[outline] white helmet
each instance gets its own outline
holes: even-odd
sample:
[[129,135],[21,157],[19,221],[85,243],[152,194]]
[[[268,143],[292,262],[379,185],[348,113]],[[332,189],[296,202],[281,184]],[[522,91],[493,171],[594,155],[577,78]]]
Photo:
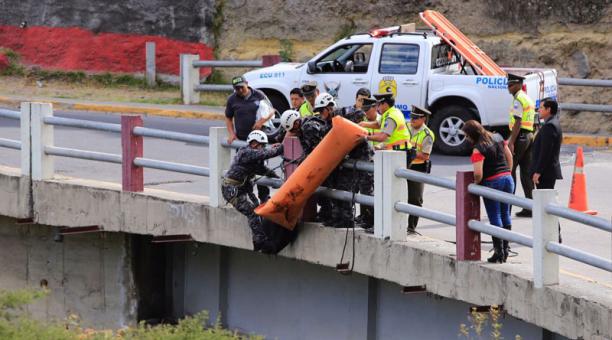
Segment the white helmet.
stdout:
[[247,138],[246,142],[250,144],[253,140],[261,144],[267,144],[268,140],[267,136],[263,131],[259,130],[255,130],[251,132],[250,132]]
[[337,106],[332,95],[328,93],[322,93],[317,96],[315,100],[314,109],[323,108],[328,106],[333,103],[333,106]]
[[294,110],[287,110],[282,113],[280,120],[280,123],[281,127],[288,131],[292,129],[294,125],[295,121],[296,121],[300,118],[300,114],[298,111]]

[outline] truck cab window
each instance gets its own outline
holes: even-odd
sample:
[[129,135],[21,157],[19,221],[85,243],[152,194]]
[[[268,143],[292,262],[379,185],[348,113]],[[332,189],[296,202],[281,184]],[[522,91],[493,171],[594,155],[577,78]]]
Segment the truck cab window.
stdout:
[[384,44],[382,49],[380,61],[379,73],[384,74],[416,74],[418,69],[419,50],[419,46],[415,44]]
[[367,73],[372,48],[372,44],[351,44],[349,45],[342,45],[329,52],[316,62],[316,73]]

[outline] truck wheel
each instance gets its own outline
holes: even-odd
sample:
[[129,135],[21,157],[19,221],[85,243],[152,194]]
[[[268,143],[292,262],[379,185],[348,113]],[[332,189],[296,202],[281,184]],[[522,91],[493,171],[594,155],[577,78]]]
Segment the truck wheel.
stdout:
[[433,113],[430,124],[430,128],[432,128],[436,135],[434,146],[437,150],[444,154],[453,155],[468,155],[471,149],[471,145],[467,141],[464,134],[461,130],[465,122],[476,118],[471,109],[457,105],[449,105],[442,108]]
[[282,114],[285,110],[289,109],[289,106],[285,98],[281,95],[277,93],[272,93],[268,95],[267,95],[272,105],[278,112],[278,114]]

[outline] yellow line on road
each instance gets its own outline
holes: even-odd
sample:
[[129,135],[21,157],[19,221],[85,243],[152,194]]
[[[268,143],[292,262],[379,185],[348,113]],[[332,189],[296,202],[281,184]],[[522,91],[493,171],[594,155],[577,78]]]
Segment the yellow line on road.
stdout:
[[605,286],[609,288],[612,288],[612,284],[607,284],[609,283],[602,282],[590,277],[575,273],[562,269],[560,269],[560,273],[577,278],[596,283]]

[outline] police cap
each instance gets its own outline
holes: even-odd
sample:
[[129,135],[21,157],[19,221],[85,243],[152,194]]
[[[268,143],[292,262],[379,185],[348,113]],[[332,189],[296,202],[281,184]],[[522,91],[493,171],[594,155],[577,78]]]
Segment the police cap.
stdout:
[[383,102],[394,99],[393,94],[394,93],[388,92],[390,93],[384,92],[386,93],[382,93],[374,94],[375,99],[380,103]]
[[521,83],[522,83],[525,78],[521,76],[509,73],[507,75],[507,80],[508,84]]
[[304,95],[306,96],[310,96],[314,94],[317,88],[317,82],[315,81],[306,81],[301,87],[301,89]]
[[430,114],[432,113],[428,110],[414,105],[412,105],[411,110],[411,117],[417,117],[419,118],[432,115]]
[[371,107],[376,105],[377,101],[376,99],[370,98],[364,98],[362,104],[362,110],[365,111],[369,110]]

